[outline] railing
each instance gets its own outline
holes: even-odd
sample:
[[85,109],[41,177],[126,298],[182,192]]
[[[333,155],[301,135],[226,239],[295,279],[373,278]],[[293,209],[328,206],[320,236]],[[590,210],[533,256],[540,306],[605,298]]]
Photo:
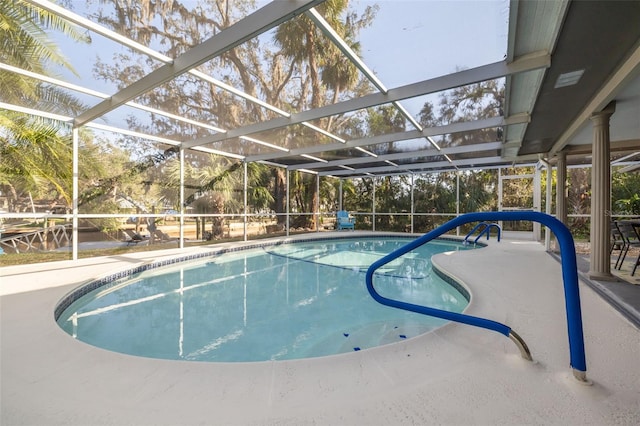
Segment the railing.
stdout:
[[512,339],[519,348],[523,358],[531,360],[531,356],[526,346],[520,337],[507,326],[498,322],[478,317],[411,304],[381,296],[375,289],[373,285],[373,276],[375,271],[384,265],[447,232],[469,222],[484,221],[498,221],[521,220],[538,222],[550,228],[556,236],[561,250],[562,272],[564,287],[570,356],[570,362],[575,379],[587,383],[582,320],[579,294],[576,255],[574,241],[568,228],[561,222],[553,217],[542,213],[530,211],[515,211],[511,212],[492,212],[470,213],[458,217],[387,255],[372,264],[366,272],[366,285],[371,296],[381,304],[418,313],[487,329],[498,332]]
[[474,245],[486,232],[487,240],[489,240],[491,228],[495,227],[497,230],[497,241],[499,242],[501,238],[501,227],[496,223],[491,223],[481,222],[474,227],[464,238],[464,243],[468,243],[468,238],[474,234],[477,229],[483,226],[484,227],[474,241]]
[[0,248],[3,246],[10,249],[16,253],[22,253],[34,251],[40,251],[59,248],[69,245],[71,241],[69,234],[70,233],[64,225],[57,225],[27,233],[0,239]]

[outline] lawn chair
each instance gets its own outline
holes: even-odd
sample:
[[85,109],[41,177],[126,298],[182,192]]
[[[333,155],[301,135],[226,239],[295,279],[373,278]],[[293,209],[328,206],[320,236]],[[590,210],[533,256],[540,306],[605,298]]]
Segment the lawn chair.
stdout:
[[339,230],[348,229],[355,230],[355,218],[346,211],[341,210],[337,212],[336,217],[336,229]]
[[[620,268],[628,253],[630,248],[640,248],[640,236],[633,225],[630,223],[622,221],[617,222],[618,228],[626,242],[625,249],[624,247],[620,266]],[[640,263],[640,253],[635,261],[631,276],[634,276],[635,272],[637,268]]]
[[156,238],[158,240],[161,242],[168,242],[178,240],[178,238],[171,237],[171,236],[159,229],[156,229],[153,233],[153,234]]
[[611,240],[610,254],[611,256],[614,250],[619,250],[618,256],[614,268],[619,270],[622,265],[621,259],[626,247],[626,240],[620,231],[616,222],[612,221],[610,224]]
[[125,237],[125,241],[127,244],[127,246],[133,244],[137,245],[139,243],[146,240],[144,238],[141,234],[128,229],[123,229],[123,232]]

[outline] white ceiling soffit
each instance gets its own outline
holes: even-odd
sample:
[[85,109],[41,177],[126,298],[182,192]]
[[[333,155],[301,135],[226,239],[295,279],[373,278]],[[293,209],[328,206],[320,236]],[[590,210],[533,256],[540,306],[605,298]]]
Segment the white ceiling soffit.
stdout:
[[[611,149],[614,149],[618,142],[623,141],[636,140],[636,146],[640,148],[640,66],[637,74],[637,76],[616,95],[616,109],[614,114],[610,118],[610,133]],[[593,141],[593,127],[589,120],[585,120],[576,131],[564,134],[558,139],[558,143],[552,149],[554,153],[561,150],[566,152],[576,146],[592,145]],[[576,125],[581,122],[577,121],[571,125]],[[573,136],[569,137],[568,136],[573,132]],[[573,130],[570,126],[569,130]]]
[[[637,130],[640,122],[637,115],[638,107],[638,87],[640,87],[640,40],[635,50],[610,78],[607,82],[590,102],[585,107],[580,114],[563,134],[558,139],[550,151],[550,155],[554,155],[568,145],[571,140],[584,126],[589,120],[593,111],[600,111],[608,105],[619,94],[622,89],[629,89],[634,98],[630,100],[629,105],[625,105],[625,111],[631,115],[631,120],[629,120],[627,125],[635,125]],[[616,119],[621,118],[622,113],[617,115]]]
[[[569,0],[545,1],[529,1],[511,0],[510,5],[508,50],[507,55],[507,61],[512,61],[532,53],[542,51],[551,54],[556,44],[561,27],[568,8]],[[507,76],[505,92],[505,115],[532,113],[546,70],[542,69],[530,72]],[[502,156],[507,159],[512,159],[516,158],[526,131],[527,126],[523,125],[505,127],[505,144],[502,151]]]

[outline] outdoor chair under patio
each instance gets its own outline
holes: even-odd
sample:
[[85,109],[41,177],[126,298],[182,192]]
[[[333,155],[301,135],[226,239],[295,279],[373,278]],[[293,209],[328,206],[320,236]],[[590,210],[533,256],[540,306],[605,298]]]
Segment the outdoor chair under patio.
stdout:
[[611,241],[610,254],[611,255],[615,249],[619,251],[614,268],[616,269],[620,269],[622,262],[620,262],[623,253],[626,246],[626,241],[619,229],[616,221],[612,221],[610,224]]
[[336,229],[339,230],[348,229],[355,230],[355,218],[346,211],[342,210],[337,212],[336,217]]
[[141,242],[145,241],[145,238],[140,234],[132,230],[127,229],[123,229],[123,233],[125,237],[125,242],[129,245],[134,244],[136,245]]
[[160,242],[167,242],[179,240],[180,239],[176,237],[172,237],[168,234],[159,229],[153,230],[153,234],[156,240]]
[[[623,249],[622,257],[620,265],[623,263],[628,253],[631,248],[636,248],[640,249],[640,237],[635,227],[631,223],[623,221],[619,221],[617,224],[620,231],[626,243],[625,247]],[[635,272],[637,268],[640,263],[640,254],[638,254],[634,264],[631,276],[634,276]]]

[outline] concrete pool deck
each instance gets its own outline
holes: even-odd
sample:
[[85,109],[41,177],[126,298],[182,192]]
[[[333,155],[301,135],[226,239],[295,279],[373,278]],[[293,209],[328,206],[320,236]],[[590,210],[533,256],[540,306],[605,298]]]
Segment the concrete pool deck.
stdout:
[[59,328],[53,318],[54,307],[65,294],[87,280],[146,262],[187,252],[210,251],[214,246],[131,254],[92,259],[0,268],[1,353],[0,425],[38,424],[117,425],[195,425],[270,425],[525,424],[640,424],[640,330],[584,283],[580,283],[588,378],[594,383],[588,387],[571,377],[561,267],[539,242],[504,239],[483,249],[439,255],[433,261],[469,286],[474,296],[468,313],[504,323],[521,335],[531,350],[535,362],[524,361],[512,341],[497,333],[460,324],[450,324],[430,333],[387,346],[324,358],[256,363],[204,363],[147,359],[110,352],[74,340]]

